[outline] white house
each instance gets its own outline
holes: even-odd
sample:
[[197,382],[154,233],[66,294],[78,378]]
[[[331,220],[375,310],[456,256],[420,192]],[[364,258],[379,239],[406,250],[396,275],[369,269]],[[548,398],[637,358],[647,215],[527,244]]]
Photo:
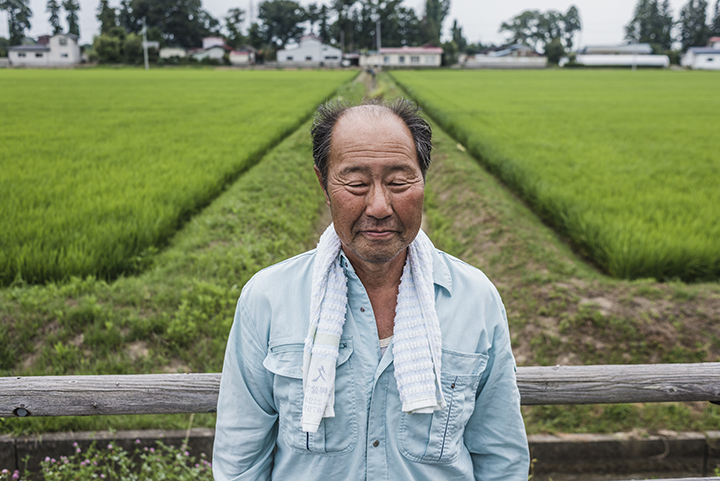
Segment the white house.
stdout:
[[496,69],[544,69],[547,65],[547,58],[534,51],[531,47],[521,44],[515,44],[503,49],[485,54],[478,54],[471,57],[467,58],[463,64],[463,68],[479,69],[483,68]]
[[167,47],[159,49],[159,57],[164,59],[173,58],[171,57],[185,58],[187,55],[187,50],[182,47],[173,46],[175,47]]
[[210,47],[206,49],[199,49],[191,50],[189,54],[191,57],[198,61],[202,61],[202,60],[207,58],[221,62],[223,61],[224,55],[232,50],[231,48],[225,45],[216,45]]
[[[575,59],[575,64],[588,67],[646,67],[667,68],[670,64],[670,58],[666,55],[653,55],[652,47],[648,44],[625,44],[613,46],[588,46],[579,51]],[[570,63],[569,57],[562,57],[559,62],[559,66],[562,67]]]
[[80,63],[82,59],[77,35],[72,34],[60,34],[52,36],[40,36],[40,43],[33,45],[26,45],[12,46],[8,48],[8,53],[9,63],[13,66],[46,67],[71,66]]
[[720,37],[712,37],[709,41],[707,47],[691,47],[681,58],[681,65],[692,69],[715,70],[720,70]]
[[322,66],[339,67],[342,60],[342,50],[322,43],[321,39],[313,35],[307,35],[301,38],[300,42],[296,47],[289,49],[285,49],[277,51],[277,62],[281,64],[297,66]]
[[254,48],[247,46],[237,50],[230,51],[229,58],[231,65],[238,66],[249,65],[255,63],[255,57],[256,51]]
[[208,49],[214,46],[224,46],[225,42],[223,38],[221,37],[206,37],[202,39],[203,45],[202,49]]
[[360,57],[360,67],[400,67],[419,68],[438,67],[441,65],[443,48],[427,45],[418,47],[380,48],[379,51],[370,51]]

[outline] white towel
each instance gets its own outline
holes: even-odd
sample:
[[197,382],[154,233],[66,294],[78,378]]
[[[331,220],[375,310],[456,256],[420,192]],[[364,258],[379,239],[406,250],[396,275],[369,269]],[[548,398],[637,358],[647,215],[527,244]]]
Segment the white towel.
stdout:
[[[410,246],[399,288],[394,326],[393,349],[395,376],[403,412],[412,413],[418,412],[427,413],[443,408],[445,404],[440,383],[442,338],[438,319],[436,315],[431,251],[435,248],[422,229]],[[339,259],[341,244],[332,223],[320,238],[316,253],[311,291],[310,324],[305,344],[303,364],[303,384],[304,394],[302,420],[302,427],[305,432],[316,432],[322,417],[334,417],[334,391],[335,371],[339,343],[345,319],[347,304],[347,281]]]

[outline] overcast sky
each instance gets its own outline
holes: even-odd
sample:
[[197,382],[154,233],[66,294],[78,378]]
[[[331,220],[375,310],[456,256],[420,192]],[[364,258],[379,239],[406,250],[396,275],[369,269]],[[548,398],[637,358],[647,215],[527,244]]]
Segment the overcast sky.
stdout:
[[[470,42],[501,43],[506,37],[498,32],[500,24],[521,12],[530,9],[547,10],[552,9],[564,12],[573,4],[577,6],[580,12],[583,28],[579,40],[579,45],[622,43],[624,35],[624,27],[632,16],[636,0],[578,0],[574,1],[556,0],[451,0],[451,10],[445,22],[443,33],[446,37],[455,17],[463,28],[464,35]],[[91,43],[93,35],[99,34],[99,24],[96,19],[96,10],[100,0],[80,0],[80,23],[81,43]],[[36,36],[50,32],[48,15],[45,11],[46,0],[30,0],[32,14],[30,36]],[[203,5],[212,15],[219,19],[231,8],[238,7],[249,10],[250,0],[204,0]],[[405,0],[405,5],[414,8],[421,17],[424,7],[424,0]],[[0,36],[8,37],[7,15],[0,11]],[[688,0],[670,0],[676,20],[681,7]],[[118,6],[121,0],[110,0],[111,6]],[[309,0],[299,0],[302,5],[313,3]],[[318,2],[328,4],[330,0],[321,0]],[[254,0],[255,10],[259,0]],[[708,15],[712,15],[713,11],[708,11]]]

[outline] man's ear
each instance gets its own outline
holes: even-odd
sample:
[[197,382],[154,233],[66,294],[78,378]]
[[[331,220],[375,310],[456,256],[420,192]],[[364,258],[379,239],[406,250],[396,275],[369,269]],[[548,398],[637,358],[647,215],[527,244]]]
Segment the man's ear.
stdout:
[[322,175],[320,171],[317,166],[314,166],[314,170],[319,183],[322,190],[325,196],[327,205],[330,206],[330,200],[328,195],[324,184]]

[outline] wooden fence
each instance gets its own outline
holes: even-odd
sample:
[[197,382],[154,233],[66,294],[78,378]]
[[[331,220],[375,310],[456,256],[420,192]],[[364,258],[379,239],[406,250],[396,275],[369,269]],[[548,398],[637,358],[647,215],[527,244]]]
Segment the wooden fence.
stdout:
[[[73,376],[0,377],[0,417],[144,414],[201,413],[215,412],[221,374],[197,374],[101,375]],[[522,404],[526,405],[706,401],[720,403],[720,363],[693,364],[615,365],[532,367],[518,367],[517,378]]]

